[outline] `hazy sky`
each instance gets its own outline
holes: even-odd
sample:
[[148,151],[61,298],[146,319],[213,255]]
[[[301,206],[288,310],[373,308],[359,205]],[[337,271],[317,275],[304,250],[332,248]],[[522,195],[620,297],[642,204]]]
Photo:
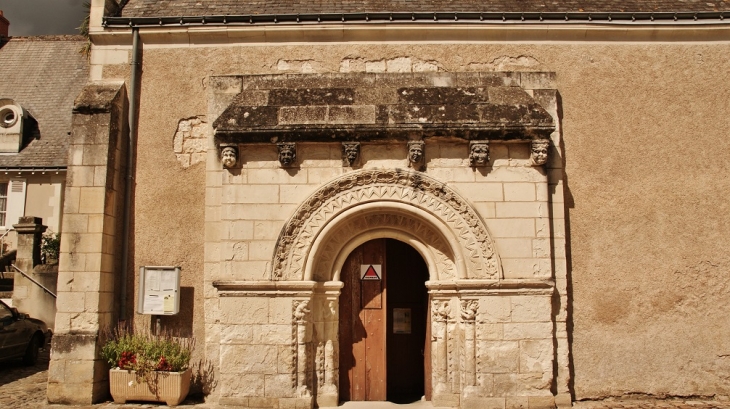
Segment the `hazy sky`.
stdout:
[[45,35],[50,34],[78,34],[76,27],[80,26],[86,12],[83,6],[84,0],[0,0],[0,8],[3,12],[5,18],[9,20],[9,36]]

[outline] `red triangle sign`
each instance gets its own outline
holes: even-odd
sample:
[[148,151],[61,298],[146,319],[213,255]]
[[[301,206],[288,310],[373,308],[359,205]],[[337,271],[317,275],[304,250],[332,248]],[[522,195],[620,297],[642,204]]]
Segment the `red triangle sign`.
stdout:
[[362,276],[362,280],[380,280],[380,278],[372,264],[367,269],[364,275]]

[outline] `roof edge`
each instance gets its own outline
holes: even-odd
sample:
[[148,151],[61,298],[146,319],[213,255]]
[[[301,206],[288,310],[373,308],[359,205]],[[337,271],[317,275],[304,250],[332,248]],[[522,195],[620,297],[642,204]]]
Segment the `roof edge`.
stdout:
[[171,26],[265,25],[288,24],[302,25],[313,24],[339,24],[371,22],[376,23],[402,23],[413,22],[418,23],[431,22],[441,24],[478,23],[504,23],[509,24],[520,23],[611,24],[687,24],[694,25],[730,23],[730,10],[707,12],[635,12],[599,13],[577,12],[510,12],[506,13],[492,12],[391,12],[362,13],[272,14],[182,16],[136,17],[103,17],[102,26],[111,28],[128,27]]

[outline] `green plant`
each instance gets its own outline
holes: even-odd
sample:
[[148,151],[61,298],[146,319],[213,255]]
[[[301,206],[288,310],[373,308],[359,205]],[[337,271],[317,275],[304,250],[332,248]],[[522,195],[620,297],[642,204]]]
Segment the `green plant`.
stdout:
[[138,376],[148,379],[154,372],[159,371],[181,372],[186,370],[189,366],[195,339],[175,336],[168,332],[157,335],[145,330],[132,330],[126,326],[119,326],[115,329],[106,333],[107,341],[103,344],[101,352],[102,357],[113,368],[137,371]]
[[60,235],[56,233],[50,231],[43,234],[41,240],[41,252],[47,262],[50,260],[58,260],[59,255],[60,251]]

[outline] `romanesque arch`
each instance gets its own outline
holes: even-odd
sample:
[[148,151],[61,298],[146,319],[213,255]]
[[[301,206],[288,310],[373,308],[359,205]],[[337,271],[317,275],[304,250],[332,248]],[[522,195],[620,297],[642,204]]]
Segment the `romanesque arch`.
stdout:
[[305,280],[328,281],[336,278],[336,272],[350,248],[369,238],[392,237],[414,242],[431,269],[431,279],[464,279],[473,278],[498,280],[502,276],[500,262],[486,225],[468,202],[448,186],[420,172],[408,170],[369,169],[351,172],[335,179],[320,188],[300,205],[284,226],[279,236],[273,257],[271,280]]

